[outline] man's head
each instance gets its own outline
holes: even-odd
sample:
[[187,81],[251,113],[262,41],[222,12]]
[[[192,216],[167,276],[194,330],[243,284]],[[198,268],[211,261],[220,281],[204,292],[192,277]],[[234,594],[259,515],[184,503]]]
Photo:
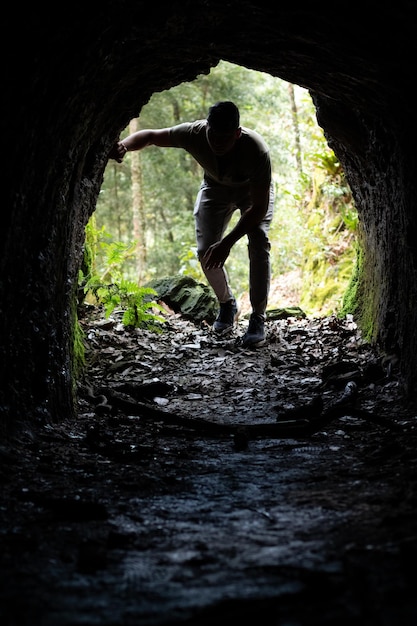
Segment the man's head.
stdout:
[[238,107],[233,102],[227,101],[220,101],[210,107],[207,118],[207,139],[211,148],[216,155],[220,156],[228,152],[234,145],[236,141],[240,136],[241,132],[240,125],[240,116]]
[[219,133],[227,133],[238,129],[240,124],[240,116],[238,107],[232,101],[220,101],[210,107],[207,118],[208,123],[212,130]]

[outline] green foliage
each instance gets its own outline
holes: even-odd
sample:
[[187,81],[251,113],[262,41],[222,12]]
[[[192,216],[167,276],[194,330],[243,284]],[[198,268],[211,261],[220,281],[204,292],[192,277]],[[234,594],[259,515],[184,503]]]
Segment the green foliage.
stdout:
[[[126,243],[115,241],[109,242],[101,242],[104,249],[105,247],[105,254],[106,264],[104,272],[101,277],[101,280],[121,280],[123,275],[123,265],[127,260],[135,255],[136,246],[136,242]],[[104,233],[106,237],[109,234]]]
[[163,308],[158,303],[153,300],[149,300],[149,296],[155,296],[157,292],[153,289],[148,287],[140,287],[131,281],[121,280],[119,284],[94,285],[90,285],[91,290],[99,302],[104,305],[106,318],[110,316],[116,308],[124,309],[122,323],[127,327],[144,328],[156,332],[162,332],[160,324],[165,323],[165,318],[153,312],[156,309],[163,312]]
[[[165,322],[164,318],[154,312],[164,310],[152,297],[156,295],[156,291],[148,287],[141,287],[136,283],[123,277],[123,265],[126,259],[134,254],[135,244],[110,241],[106,241],[109,237],[104,228],[96,229],[94,216],[86,226],[86,249],[88,245],[88,256],[84,255],[84,265],[79,274],[79,284],[83,291],[85,298],[92,297],[97,304],[103,305],[106,317],[110,316],[117,307],[124,310],[122,322],[127,327],[145,328],[155,332],[161,332],[161,324]],[[104,252],[104,262],[99,272],[95,263],[96,249],[100,246]]]
[[180,269],[179,274],[183,275],[185,274],[193,278],[199,282],[204,282],[205,280],[204,274],[197,256],[197,252],[195,247],[188,247],[184,248],[180,256]]
[[343,300],[351,279],[356,255],[356,236],[358,221],[357,213],[353,204],[350,191],[344,180],[343,172],[334,154],[328,151],[315,154],[316,171],[312,183],[309,200],[306,205],[304,212],[309,238],[304,244],[303,279],[303,285],[301,297],[301,307],[309,313],[332,314],[344,309]]
[[84,332],[80,324],[77,316],[76,315],[74,326],[73,351],[73,377],[74,381],[79,379],[84,368],[86,363],[85,358]]
[[[106,231],[104,225],[100,228],[96,228],[96,216],[93,214],[86,226],[85,232],[84,261],[80,273],[79,284],[86,286],[86,292],[91,285],[103,283],[115,283],[123,279],[124,272],[123,268],[125,263],[135,255],[136,244],[131,242],[124,243],[119,241],[113,241],[111,235]],[[98,262],[98,252],[101,251],[100,258],[100,265]]]
[[356,233],[358,226],[358,214],[355,207],[350,204],[347,205],[342,202],[339,207],[340,213],[343,221],[346,228],[352,232]]

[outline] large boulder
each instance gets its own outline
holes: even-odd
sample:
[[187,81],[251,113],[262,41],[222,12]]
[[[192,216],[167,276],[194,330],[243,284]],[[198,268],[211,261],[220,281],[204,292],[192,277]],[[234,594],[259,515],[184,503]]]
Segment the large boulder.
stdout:
[[190,276],[177,275],[172,277],[166,277],[153,281],[147,285],[156,291],[158,299],[166,303],[173,311],[178,312],[186,318],[198,323],[205,321],[212,323],[217,315],[218,309],[218,303],[216,298],[210,288],[206,285],[199,282]]

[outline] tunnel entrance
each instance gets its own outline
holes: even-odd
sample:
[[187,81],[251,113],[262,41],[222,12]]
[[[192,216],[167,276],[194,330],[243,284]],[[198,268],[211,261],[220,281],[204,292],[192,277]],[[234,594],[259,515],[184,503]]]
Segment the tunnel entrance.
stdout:
[[[270,230],[272,267],[271,307],[300,306],[310,315],[327,315],[339,312],[356,260],[357,213],[340,165],[328,146],[315,118],[315,110],[307,90],[264,73],[221,61],[210,73],[166,91],[154,94],[137,119],[122,133],[122,138],[138,128],[160,128],[205,117],[210,104],[220,99],[235,99],[241,110],[241,123],[258,131],[266,139],[271,151],[275,192],[275,216]],[[180,150],[151,147],[138,153],[129,153],[122,164],[109,161],[93,220],[102,237],[96,249],[99,272],[104,275],[109,269],[109,257],[113,249],[110,243],[127,246],[119,268],[128,279],[144,283],[155,278],[183,274],[205,283],[205,278],[197,261],[194,240],[193,205],[201,178],[201,168]],[[247,242],[245,236],[234,247],[227,266],[242,309],[246,313],[248,301]],[[283,294],[283,285],[288,287],[288,294]]]

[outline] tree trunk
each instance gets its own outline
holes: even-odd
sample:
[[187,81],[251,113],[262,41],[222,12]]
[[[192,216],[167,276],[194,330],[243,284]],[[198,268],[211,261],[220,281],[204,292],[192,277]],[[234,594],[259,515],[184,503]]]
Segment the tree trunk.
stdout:
[[294,149],[297,166],[297,169],[300,176],[303,172],[302,161],[302,156],[300,134],[299,124],[298,117],[298,113],[295,99],[294,86],[291,82],[288,85],[288,89],[291,105],[292,117],[294,136],[294,143],[295,147]]
[[[146,252],[146,240],[145,221],[141,179],[142,175],[141,164],[141,151],[135,151],[128,154],[131,161],[132,200],[132,209],[133,239],[137,242],[136,249],[136,272],[138,284],[142,285],[145,275],[147,250]],[[139,122],[138,118],[133,118],[129,125],[129,132],[133,133],[139,130]]]

